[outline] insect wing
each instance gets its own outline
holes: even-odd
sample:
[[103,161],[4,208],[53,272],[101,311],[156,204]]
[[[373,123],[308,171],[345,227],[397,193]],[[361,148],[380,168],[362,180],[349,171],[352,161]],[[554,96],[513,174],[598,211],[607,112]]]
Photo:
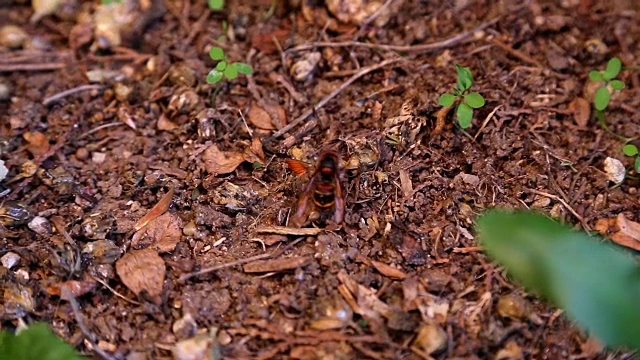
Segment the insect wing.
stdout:
[[306,174],[307,172],[308,174],[308,169],[307,165],[303,162],[298,160],[292,159],[285,159],[285,161],[290,170],[296,174],[297,176],[301,176]]

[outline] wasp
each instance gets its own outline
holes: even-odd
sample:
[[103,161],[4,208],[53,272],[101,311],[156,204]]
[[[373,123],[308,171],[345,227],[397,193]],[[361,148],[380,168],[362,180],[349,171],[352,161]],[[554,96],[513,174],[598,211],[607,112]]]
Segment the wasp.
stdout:
[[[295,208],[295,212],[291,219],[291,223],[295,226],[303,226],[307,221],[314,207],[325,219],[328,215],[333,214],[333,221],[337,224],[341,223],[344,217],[345,203],[343,195],[343,190],[341,186],[342,170],[341,156],[333,150],[325,150],[320,153],[316,167],[310,177],[309,181],[302,192]],[[302,175],[308,172],[307,166],[303,162],[292,159],[287,159],[286,161],[290,169],[298,175]]]

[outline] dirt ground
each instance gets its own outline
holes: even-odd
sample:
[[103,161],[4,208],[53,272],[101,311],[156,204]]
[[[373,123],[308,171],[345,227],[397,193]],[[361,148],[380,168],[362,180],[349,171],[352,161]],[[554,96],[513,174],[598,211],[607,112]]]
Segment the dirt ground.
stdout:
[[[208,348],[215,359],[632,359],[634,354],[624,350],[604,350],[558,311],[513,283],[483,255],[474,238],[474,216],[491,207],[538,209],[577,228],[590,230],[596,220],[622,214],[639,221],[638,180],[628,179],[618,187],[609,182],[602,163],[609,156],[633,164],[621,151],[622,142],[599,127],[588,106],[594,90],[586,76],[616,55],[627,65],[640,65],[640,8],[635,1],[566,0],[517,2],[480,0],[446,1],[389,0],[374,14],[359,1],[310,1],[297,4],[228,0],[224,12],[211,12],[204,1],[133,2],[132,19],[122,26],[120,45],[85,18],[97,11],[99,3],[66,1],[56,12],[31,23],[33,8],[24,1],[4,1],[0,9],[0,24],[14,24],[27,34],[18,47],[0,46],[0,157],[10,172],[0,184],[0,255],[18,262],[0,267],[3,295],[0,328],[15,329],[19,320],[48,322],[59,336],[87,355],[107,359],[176,359]],[[293,215],[309,174],[295,175],[284,159],[294,158],[313,164],[326,146],[338,151],[346,164],[341,183],[345,205],[344,221],[335,225],[329,215],[300,229],[282,228]],[[487,105],[476,111],[471,128],[456,127],[451,113],[438,124],[438,97],[456,84],[455,62],[470,68]],[[631,138],[640,132],[640,73],[627,71],[620,75],[627,87],[615,95],[606,115],[611,131]],[[207,56],[211,45],[221,46],[230,60],[251,63],[254,74],[211,85],[204,80],[216,63]],[[1,41],[14,41],[19,31]]]

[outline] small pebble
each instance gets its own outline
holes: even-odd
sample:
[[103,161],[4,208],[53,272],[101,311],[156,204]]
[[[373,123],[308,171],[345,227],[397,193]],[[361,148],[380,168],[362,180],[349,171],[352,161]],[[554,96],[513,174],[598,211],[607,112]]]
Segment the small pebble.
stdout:
[[27,224],[28,228],[35,232],[39,235],[43,236],[47,236],[51,235],[52,231],[51,225],[49,221],[45,218],[41,216],[36,216]]
[[106,159],[106,154],[101,152],[93,152],[92,155],[92,162],[96,164],[102,164]]
[[5,25],[0,28],[0,46],[2,46],[11,49],[18,49],[22,47],[28,38],[28,34],[18,26],[10,25]]
[[5,82],[0,82],[0,101],[6,101],[10,100],[11,96],[11,87]]
[[510,295],[505,295],[499,298],[497,305],[497,310],[498,314],[502,317],[510,318],[520,320],[525,319],[530,314],[530,310],[529,305],[526,300],[522,297],[518,295],[514,294],[508,294]]
[[428,354],[437,354],[445,350],[447,346],[448,337],[445,331],[441,327],[436,324],[426,324],[420,328],[418,334],[413,342],[413,345]]
[[17,265],[19,263],[21,259],[19,255],[15,253],[11,252],[9,252],[0,258],[0,261],[5,268],[10,269]]
[[89,151],[85,148],[82,147],[77,149],[75,154],[77,159],[80,160],[86,160],[89,156]]

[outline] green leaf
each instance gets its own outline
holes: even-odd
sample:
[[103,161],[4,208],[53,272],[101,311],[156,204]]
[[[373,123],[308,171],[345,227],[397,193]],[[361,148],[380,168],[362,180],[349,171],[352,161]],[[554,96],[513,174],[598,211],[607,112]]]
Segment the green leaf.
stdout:
[[253,74],[253,70],[252,66],[246,63],[241,62],[237,62],[235,63],[238,73],[246,75],[250,75]]
[[631,144],[625,144],[622,149],[623,153],[627,156],[634,156],[638,154],[638,149],[635,145]]
[[227,62],[225,61],[221,61],[216,65],[215,69],[220,72],[223,72],[227,66]]
[[218,83],[223,78],[224,74],[221,72],[215,69],[212,69],[209,73],[206,78],[207,83],[212,84]]
[[456,111],[458,121],[460,126],[464,129],[468,128],[470,125],[472,121],[473,115],[473,111],[468,105],[464,103],[460,103],[457,108]]
[[470,106],[471,108],[475,109],[483,107],[485,105],[485,101],[483,97],[478,93],[477,92],[473,92],[466,95],[465,96],[465,100],[466,104]]
[[617,77],[621,70],[622,66],[621,61],[619,58],[615,57],[611,59],[610,59],[603,74],[603,79],[607,81],[611,80]]
[[448,93],[443,93],[439,98],[439,102],[438,100],[439,105],[445,107],[453,105],[454,102],[456,98],[457,97],[453,95]]
[[30,326],[26,329],[15,335],[6,331],[0,331],[0,359],[25,360],[80,360],[84,358],[77,354],[72,347],[60,339],[50,330],[48,325],[44,323],[37,323]]
[[219,61],[224,59],[225,58],[225,54],[223,49],[219,47],[212,47],[209,53],[209,55],[211,58],[211,59]]
[[622,251],[597,237],[593,237],[581,232],[576,232],[540,214],[529,212],[510,212],[493,210],[486,213],[477,222],[478,236],[481,244],[491,256],[507,269],[508,273],[528,288],[543,296],[565,310],[566,314],[608,346],[628,346],[640,350],[640,308],[636,305],[640,292],[640,269],[630,254]]
[[615,90],[622,90],[625,86],[624,82],[623,82],[619,80],[612,80],[610,83],[611,87]]
[[635,171],[639,173],[640,173],[640,156],[639,156],[637,157],[636,158],[634,163]]
[[224,7],[224,0],[208,0],[208,5],[211,10],[222,10]]
[[467,90],[471,87],[473,83],[471,71],[468,67],[462,67],[461,65],[455,64],[456,69],[457,73],[457,80],[458,88],[463,92]]
[[596,91],[594,97],[594,105],[596,109],[602,111],[606,109],[609,103],[610,99],[610,95],[609,91],[606,86],[600,86]]
[[589,75],[590,80],[594,81],[595,82],[603,81],[603,77],[601,72],[599,71],[594,70],[590,72]]
[[224,75],[228,80],[232,80],[236,78],[237,78],[238,74],[236,63],[234,63],[230,65],[224,70]]

